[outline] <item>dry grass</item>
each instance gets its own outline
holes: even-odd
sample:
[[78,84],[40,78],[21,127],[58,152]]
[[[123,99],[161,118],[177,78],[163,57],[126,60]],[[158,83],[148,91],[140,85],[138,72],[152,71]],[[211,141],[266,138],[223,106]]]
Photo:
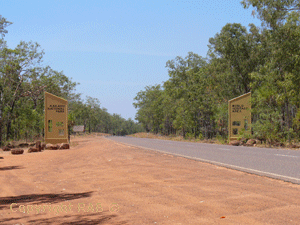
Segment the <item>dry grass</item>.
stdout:
[[[143,138],[148,138],[166,140],[179,141],[186,142],[203,143],[207,143],[224,145],[228,144],[226,141],[222,142],[217,139],[206,139],[202,140],[193,138],[187,138],[185,139],[181,136],[164,136],[159,134],[155,134],[151,133],[142,132],[140,133],[136,133],[128,136],[132,137]],[[254,147],[263,148],[267,148],[284,149],[295,150],[299,150],[299,148],[292,148],[276,146],[272,146],[265,143],[259,143]],[[300,143],[293,143],[295,144],[300,147]],[[287,143],[285,143],[285,146],[287,146]]]
[[92,137],[99,136],[111,136],[111,134],[104,133],[90,132],[92,133],[85,132],[87,133],[79,133],[75,135],[72,134],[72,137],[81,136],[81,137],[85,137],[92,136]]
[[179,135],[177,136],[166,136],[158,134],[149,133],[143,132],[139,133],[136,133],[128,136],[132,137],[143,138],[147,138],[158,139],[165,140],[180,141],[187,142],[204,143],[209,143],[220,144],[224,144],[226,143],[222,143],[216,139],[206,139],[202,140],[193,138],[186,138],[186,139]]

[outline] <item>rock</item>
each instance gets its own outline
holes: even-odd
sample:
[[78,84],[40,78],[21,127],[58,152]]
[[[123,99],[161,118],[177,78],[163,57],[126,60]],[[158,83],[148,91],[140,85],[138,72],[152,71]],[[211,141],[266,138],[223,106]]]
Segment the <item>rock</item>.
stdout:
[[258,143],[262,144],[262,141],[258,139],[255,139],[257,145]]
[[59,149],[70,149],[70,147],[68,143],[63,143],[59,145]]
[[52,150],[56,150],[60,147],[58,145],[48,144],[47,143],[45,149]]
[[9,148],[14,148],[16,147],[12,144],[10,143],[6,146]]
[[254,146],[252,145],[256,144],[256,140],[252,139],[250,139],[246,142],[246,146]]
[[46,143],[42,143],[41,146],[41,150],[47,149],[46,148]]
[[20,147],[28,147],[30,145],[27,143],[21,143],[17,146]]
[[257,140],[256,143],[260,142],[262,145],[264,141],[265,144],[267,142],[266,138],[259,137],[257,138],[258,142]]
[[287,145],[287,148],[297,148],[297,145],[293,144],[291,144],[291,143]]
[[247,140],[246,138],[241,138],[239,141],[241,145],[242,145],[246,144]]
[[11,154],[23,154],[24,152],[24,150],[22,149],[12,149],[11,152]]
[[272,144],[270,145],[273,145],[275,147],[282,147],[286,146],[282,143],[275,141],[270,143]]
[[39,150],[40,152],[42,149],[41,142],[39,141],[38,140],[35,144],[35,148]]
[[237,140],[234,140],[232,141],[228,144],[235,146],[239,146],[240,144],[241,143]]
[[256,147],[256,144],[254,144],[253,147]]
[[4,151],[10,151],[12,149],[7,146],[5,146],[1,149]]
[[28,149],[28,153],[36,152],[40,152],[41,150],[37,148],[33,147],[31,147]]
[[53,145],[51,144],[46,144],[45,147],[45,149],[49,150],[50,149],[51,149]]

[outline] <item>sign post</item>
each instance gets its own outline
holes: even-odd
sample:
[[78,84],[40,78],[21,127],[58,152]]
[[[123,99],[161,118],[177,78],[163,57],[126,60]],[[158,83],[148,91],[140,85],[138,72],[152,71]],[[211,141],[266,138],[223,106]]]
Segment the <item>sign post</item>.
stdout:
[[44,123],[45,127],[44,126],[45,134],[45,142],[48,143],[54,144],[61,143],[68,143],[68,104],[67,100],[64,99],[47,92],[45,92],[45,105],[44,103],[45,111],[45,119]]
[[229,141],[236,140],[237,140],[240,131],[244,128],[246,133],[251,133],[251,105],[250,101],[251,97],[251,92],[245,94],[230,100],[229,100],[228,104],[229,116],[228,120],[229,126],[228,125],[229,131]]

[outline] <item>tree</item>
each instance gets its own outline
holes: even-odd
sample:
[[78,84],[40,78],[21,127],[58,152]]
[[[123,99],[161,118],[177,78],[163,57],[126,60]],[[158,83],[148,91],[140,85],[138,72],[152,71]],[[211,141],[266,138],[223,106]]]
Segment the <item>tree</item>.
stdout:
[[261,42],[261,38],[255,25],[250,24],[250,35],[247,31],[241,24],[234,23],[232,24],[227,24],[222,28],[221,32],[216,34],[214,38],[209,38],[209,55],[212,69],[211,72],[216,79],[218,87],[222,86],[223,91],[220,95],[231,97],[240,95],[250,91],[251,78],[249,74],[254,71],[263,63],[262,60],[264,56],[259,47]]
[[[256,114],[262,114],[271,113],[263,110],[267,107],[262,107],[262,104],[269,105],[272,109],[272,114],[278,114],[280,118],[277,123],[280,128],[276,135],[277,139],[284,139],[287,137],[290,141],[292,136],[295,136],[292,128],[293,122],[293,118],[299,109],[299,102],[300,98],[298,89],[300,84],[299,75],[299,63],[300,45],[299,47],[300,35],[299,23],[300,19],[298,15],[293,12],[288,15],[286,24],[277,27],[276,30],[272,31],[266,30],[270,52],[270,56],[258,72],[250,74],[254,80],[252,87],[257,91],[254,96],[254,103],[257,109]],[[257,118],[258,124],[262,124],[267,119],[263,118]],[[260,127],[256,128],[254,123],[254,128],[258,134],[260,131]]]
[[241,2],[244,7],[245,8],[249,8],[250,4],[251,5],[256,8],[257,12],[258,12],[258,16],[262,21],[262,26],[267,26],[274,30],[283,24],[287,18],[290,12],[299,12],[300,10],[300,1],[298,0],[244,0]]
[[[39,45],[36,43],[26,43],[21,41],[19,45],[13,50],[5,47],[1,52],[2,64],[0,72],[0,94],[1,98],[0,105],[0,114],[2,127],[5,125],[7,129],[6,136],[7,140],[10,137],[11,119],[14,109],[19,98],[23,97],[23,86],[25,81],[28,80],[35,64],[38,64],[42,58],[43,52],[39,50]],[[2,140],[2,131],[0,128],[0,143]]]
[[161,100],[160,96],[162,92],[161,87],[160,85],[155,85],[153,86],[147,86],[145,91],[140,91],[134,99],[137,102],[133,103],[133,104],[135,108],[139,108],[139,109],[136,115],[136,119],[143,124],[143,125],[147,132],[151,131],[158,133],[162,119],[161,112],[162,114],[162,109]]
[[[5,46],[6,48],[6,42],[4,41],[4,37],[5,35],[8,31],[7,32],[6,27],[12,24],[12,22],[7,21],[6,18],[5,18],[0,15],[0,51],[2,51]],[[1,60],[1,56],[0,58]]]

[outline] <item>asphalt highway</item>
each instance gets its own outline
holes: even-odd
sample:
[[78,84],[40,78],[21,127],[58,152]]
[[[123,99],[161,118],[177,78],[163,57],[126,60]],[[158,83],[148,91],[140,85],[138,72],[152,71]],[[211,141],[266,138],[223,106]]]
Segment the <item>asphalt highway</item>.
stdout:
[[153,139],[115,136],[105,137],[114,141],[123,143],[127,145],[142,147],[148,149],[184,157],[210,163],[217,165],[250,173],[282,180],[298,184],[300,184],[300,150],[291,150],[264,148],[224,145],[197,143],[183,142]]

